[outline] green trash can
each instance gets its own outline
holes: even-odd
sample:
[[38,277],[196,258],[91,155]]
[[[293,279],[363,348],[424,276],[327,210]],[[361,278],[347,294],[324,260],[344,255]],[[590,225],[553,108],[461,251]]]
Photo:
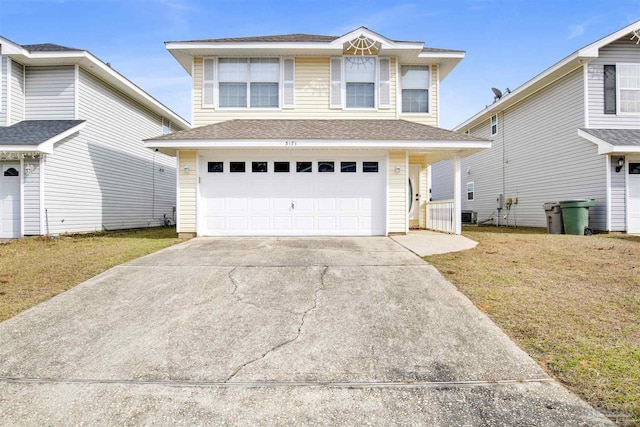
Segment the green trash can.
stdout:
[[597,202],[595,199],[576,200],[560,201],[564,226],[564,230],[565,234],[578,235],[588,235],[592,234],[592,230],[589,227],[589,208],[595,206]]

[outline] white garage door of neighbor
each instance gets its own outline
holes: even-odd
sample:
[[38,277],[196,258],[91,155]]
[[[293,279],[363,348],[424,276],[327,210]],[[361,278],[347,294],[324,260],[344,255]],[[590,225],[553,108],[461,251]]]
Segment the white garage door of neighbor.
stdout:
[[20,236],[20,190],[19,163],[0,163],[0,238],[14,238]]
[[231,154],[208,154],[200,157],[200,191],[198,223],[198,235],[222,235],[239,236],[246,235],[301,236],[324,235],[385,235],[386,162],[384,156],[362,156],[329,152],[313,156],[309,154],[293,156],[290,151],[281,155],[271,152],[248,151]]

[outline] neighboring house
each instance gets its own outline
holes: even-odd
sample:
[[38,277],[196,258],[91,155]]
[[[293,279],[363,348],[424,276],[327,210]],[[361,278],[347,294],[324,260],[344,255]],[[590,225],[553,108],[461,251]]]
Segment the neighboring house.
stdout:
[[[407,232],[409,228],[426,227],[433,216],[427,213],[428,165],[444,158],[459,158],[490,146],[488,140],[438,128],[440,83],[464,56],[464,52],[424,47],[424,43],[391,40],[363,27],[339,37],[303,34],[218,39],[167,43],[167,48],[193,78],[193,129],[146,141],[146,146],[178,156],[178,232],[182,235],[382,235]],[[460,224],[453,221],[456,204],[450,203],[450,221],[443,224],[452,232],[460,232]]]
[[161,225],[165,216],[172,218],[175,205],[175,159],[144,147],[142,140],[163,133],[188,129],[187,122],[87,51],[51,44],[19,45],[0,36],[0,238],[12,238],[21,236],[143,227]]
[[[547,222],[542,203],[576,199],[597,199],[597,206],[590,209],[590,227],[597,230],[640,233],[640,20],[573,53],[456,127],[456,131],[493,139],[492,148],[462,160],[463,177],[460,190],[464,194],[462,202],[463,210],[476,211],[478,220],[508,225],[545,227]],[[442,162],[433,166],[433,200],[452,198],[451,178],[454,169],[450,162]],[[503,200],[502,209],[498,211],[500,194]]]

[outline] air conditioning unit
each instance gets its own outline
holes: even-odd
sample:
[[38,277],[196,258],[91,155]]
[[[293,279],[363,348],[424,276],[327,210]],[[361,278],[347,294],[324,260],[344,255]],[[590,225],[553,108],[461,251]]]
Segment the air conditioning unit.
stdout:
[[461,223],[464,224],[477,224],[477,212],[470,210],[462,210],[461,213]]

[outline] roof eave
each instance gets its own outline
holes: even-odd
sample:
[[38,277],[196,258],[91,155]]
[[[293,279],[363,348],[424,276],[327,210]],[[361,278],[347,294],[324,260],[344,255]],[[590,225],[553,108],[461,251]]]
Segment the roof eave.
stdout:
[[15,60],[26,65],[35,65],[44,62],[50,63],[60,62],[67,65],[71,65],[76,64],[81,65],[90,72],[98,76],[130,96],[156,113],[169,119],[174,123],[184,129],[188,129],[192,126],[184,119],[137,86],[125,77],[87,51],[43,52],[29,52],[23,48],[20,52],[10,53],[6,53],[3,48],[3,53]]
[[497,112],[502,111],[523,100],[579,67],[584,65],[599,57],[599,49],[607,45],[633,31],[640,29],[640,20],[629,25],[573,53],[542,72],[499,100],[452,129],[455,131],[460,131],[469,129],[476,126]]
[[636,145],[614,145],[604,140],[581,129],[577,129],[577,135],[597,145],[599,155],[608,154],[640,153],[640,146]]
[[86,122],[82,122],[42,142],[35,144],[5,144],[7,145],[0,144],[0,151],[11,152],[37,152],[45,154],[52,154],[54,149],[54,144],[81,130],[86,126]]
[[[476,149],[486,149],[491,147],[491,141],[462,141],[440,140],[375,140],[353,139],[346,140],[326,139],[296,139],[296,148],[322,148],[349,149],[357,148],[368,149],[427,149],[437,151]],[[290,141],[285,139],[193,139],[175,140],[149,139],[144,141],[144,145],[148,148],[181,149],[226,148],[271,148],[286,147],[285,142]]]

